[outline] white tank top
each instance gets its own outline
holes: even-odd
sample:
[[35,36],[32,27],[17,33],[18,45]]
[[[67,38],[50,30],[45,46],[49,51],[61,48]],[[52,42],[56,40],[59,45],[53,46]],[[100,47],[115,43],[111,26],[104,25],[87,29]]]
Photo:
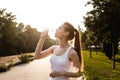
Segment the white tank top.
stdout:
[[[51,70],[54,71],[63,71],[70,72],[72,68],[72,62],[70,62],[70,60],[68,58],[69,50],[70,52],[71,47],[67,47],[69,48],[65,51],[65,53],[61,55],[60,56],[56,55],[55,50],[57,49],[54,50],[53,54],[50,59],[51,65]],[[61,76],[61,77],[52,78],[49,80],[69,80],[69,78],[68,77]]]

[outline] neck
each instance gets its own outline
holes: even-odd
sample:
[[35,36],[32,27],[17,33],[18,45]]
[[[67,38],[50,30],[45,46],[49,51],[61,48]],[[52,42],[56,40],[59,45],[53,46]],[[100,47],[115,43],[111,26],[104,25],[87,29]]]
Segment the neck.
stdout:
[[69,46],[68,41],[66,40],[60,40],[60,44],[59,42],[60,46],[60,48],[65,48]]

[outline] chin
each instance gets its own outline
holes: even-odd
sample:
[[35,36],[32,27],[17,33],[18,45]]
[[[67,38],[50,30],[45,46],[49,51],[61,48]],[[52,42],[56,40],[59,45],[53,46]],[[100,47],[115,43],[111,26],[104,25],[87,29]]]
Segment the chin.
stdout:
[[55,34],[55,38],[59,39],[60,38],[56,35]]
[[57,35],[56,32],[54,36],[57,38]]
[[55,38],[59,38],[56,36],[55,34]]

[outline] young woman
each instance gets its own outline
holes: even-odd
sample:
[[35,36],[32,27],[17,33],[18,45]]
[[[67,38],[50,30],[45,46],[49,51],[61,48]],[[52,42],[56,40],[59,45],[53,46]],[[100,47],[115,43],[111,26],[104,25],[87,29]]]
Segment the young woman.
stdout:
[[[50,55],[52,55],[50,60],[51,64],[51,69],[52,71],[49,76],[51,77],[50,80],[69,80],[69,78],[80,78],[77,80],[84,80],[82,76],[84,75],[82,75],[83,69],[83,60],[81,50],[81,44],[79,33],[70,23],[66,22],[64,23],[56,30],[55,37],[59,39],[59,45],[54,45],[47,49],[43,51],[42,50],[43,45],[46,39],[48,32],[47,30],[42,32],[40,38],[40,39],[37,45],[35,52],[35,58],[38,59],[44,58]],[[71,47],[68,42],[69,41],[73,39],[74,37],[74,47]]]

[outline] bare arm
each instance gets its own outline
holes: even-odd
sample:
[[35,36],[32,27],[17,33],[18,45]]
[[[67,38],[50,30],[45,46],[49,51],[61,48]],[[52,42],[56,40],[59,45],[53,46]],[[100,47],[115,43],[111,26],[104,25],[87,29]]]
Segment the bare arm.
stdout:
[[79,58],[76,51],[72,50],[71,51],[69,55],[69,59],[73,62],[73,71],[71,72],[64,72],[63,71],[62,76],[71,77],[79,77],[83,75],[81,71],[80,70],[80,65]]
[[69,59],[73,62],[74,70],[73,72],[68,72],[62,71],[64,72],[55,71],[51,73],[50,74],[51,77],[57,77],[61,76],[70,77],[77,77],[75,78],[82,76],[83,75],[79,68],[80,68],[79,58],[78,57],[77,52],[76,52],[73,50],[71,50],[69,55]]
[[42,32],[39,40],[35,51],[35,59],[39,59],[49,56],[53,51],[55,47],[56,46],[53,46],[43,51],[42,50],[43,45],[46,39],[48,32],[48,30],[46,30]]

